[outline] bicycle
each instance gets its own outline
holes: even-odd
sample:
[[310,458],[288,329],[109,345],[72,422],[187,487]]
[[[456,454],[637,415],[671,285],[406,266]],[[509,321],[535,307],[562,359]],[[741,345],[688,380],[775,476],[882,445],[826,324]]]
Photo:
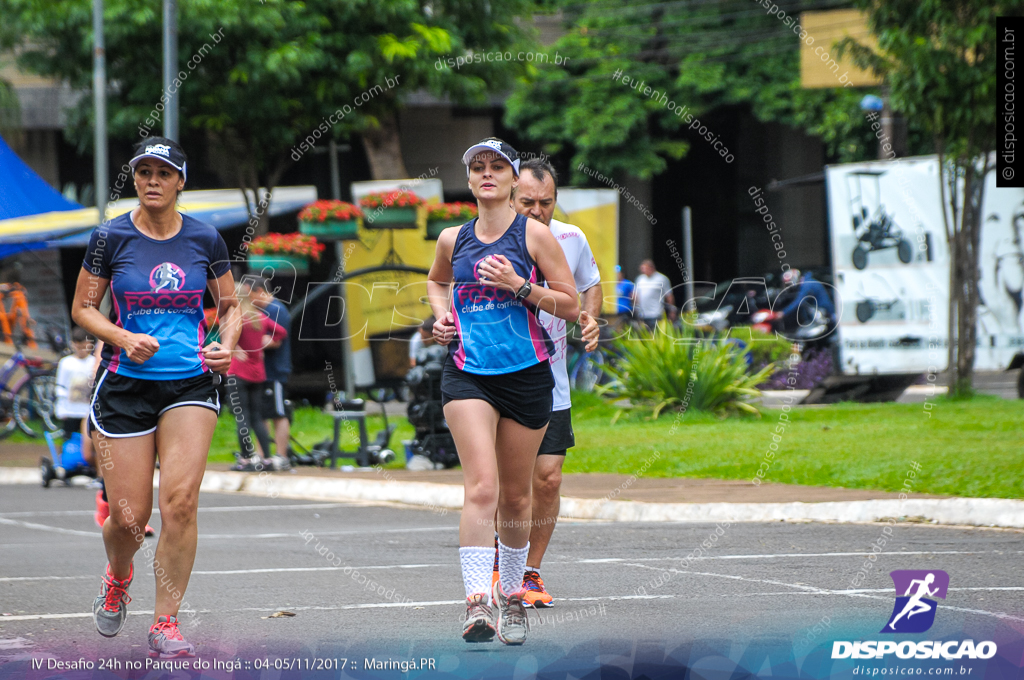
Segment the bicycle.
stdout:
[[[21,351],[20,346],[16,344],[16,351],[0,369],[0,439],[7,437],[17,428],[29,437],[36,438],[42,435],[33,427],[32,420],[37,418],[42,421],[45,430],[55,434],[61,431],[61,427],[55,423],[53,410],[56,382],[56,367],[47,366],[43,359],[26,357]],[[21,368],[25,374],[14,380],[15,375]]]

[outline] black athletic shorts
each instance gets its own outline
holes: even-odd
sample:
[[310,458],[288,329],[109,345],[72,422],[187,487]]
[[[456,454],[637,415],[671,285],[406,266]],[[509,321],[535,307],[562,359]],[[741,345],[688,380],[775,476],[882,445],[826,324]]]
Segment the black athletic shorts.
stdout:
[[74,433],[79,433],[83,419],[84,418],[66,418],[62,420],[62,429],[64,432],[64,438],[67,439]]
[[287,417],[284,401],[285,401],[284,386],[282,382],[278,381],[267,381],[262,384],[263,394],[262,407],[261,411],[263,416],[268,419],[283,418]]
[[571,420],[571,408],[552,412],[548,428],[541,444],[538,455],[566,455],[566,449],[574,447],[575,443]]
[[488,402],[498,410],[501,417],[511,418],[530,429],[539,429],[545,426],[550,419],[553,400],[554,379],[548,361],[542,361],[533,366],[507,374],[485,375],[472,374],[458,369],[449,353],[444,364],[441,381],[442,406],[453,400],[480,399]]
[[208,408],[219,414],[220,401],[210,373],[179,380],[147,380],[128,377],[104,370],[95,385],[90,406],[90,431],[98,431],[109,437],[128,437],[145,435],[155,431],[160,416],[167,411],[178,406],[194,405]]

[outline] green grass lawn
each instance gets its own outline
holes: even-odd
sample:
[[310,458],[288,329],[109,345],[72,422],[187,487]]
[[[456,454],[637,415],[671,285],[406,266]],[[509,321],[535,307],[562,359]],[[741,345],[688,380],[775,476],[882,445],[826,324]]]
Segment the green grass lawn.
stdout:
[[[824,407],[793,408],[763,481],[900,491],[914,461],[922,467],[910,484],[913,492],[979,497],[1024,498],[1024,402],[980,396],[965,401],[937,400],[929,418],[922,404],[841,404]],[[613,426],[610,421],[617,409],[594,395],[574,394],[573,421],[577,444],[566,460],[565,471],[633,474],[648,461],[652,461],[644,476],[713,478],[752,480],[768,451],[782,411],[764,410],[761,419],[751,416],[723,419],[692,412],[677,420],[671,413],[651,422],[648,412],[627,413]],[[292,434],[307,447],[331,436],[332,419],[314,408],[297,409]],[[219,420],[210,455],[211,462],[233,462],[232,451],[238,449],[233,420],[225,413]],[[390,467],[404,466],[403,439],[413,439],[413,429],[405,418],[394,418],[399,426],[390,443],[398,458]],[[343,430],[343,446],[353,450],[358,441],[355,423]],[[384,425],[379,416],[367,419],[370,438]],[[9,441],[32,441],[17,433]]]
[[[922,467],[911,482],[914,492],[980,497],[1024,498],[1024,402],[981,396],[965,401],[937,400],[928,417],[923,404],[842,404],[792,409],[764,481],[899,491],[914,460]],[[616,409],[595,396],[573,394],[573,419],[577,445],[566,459],[565,472],[614,472],[632,474],[658,451],[662,455],[651,462],[646,476],[736,479],[752,480],[768,451],[782,411],[762,410],[762,417],[736,417],[723,420],[697,413],[686,414],[673,429],[674,416],[665,413],[656,422],[639,413],[622,417],[614,426],[609,423]]]

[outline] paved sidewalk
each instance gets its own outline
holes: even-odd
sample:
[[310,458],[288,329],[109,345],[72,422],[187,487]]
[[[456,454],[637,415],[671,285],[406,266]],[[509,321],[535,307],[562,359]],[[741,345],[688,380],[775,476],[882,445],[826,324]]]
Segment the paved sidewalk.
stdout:
[[[1024,501],[1001,499],[946,498],[914,494],[904,500],[894,493],[765,483],[758,487],[744,481],[636,478],[624,475],[566,474],[560,513],[561,519],[648,522],[764,522],[789,521],[860,522],[908,522],[1024,529]],[[214,464],[205,472],[202,491],[377,505],[397,504],[416,506],[443,513],[462,508],[463,494],[460,471],[409,472],[404,470],[369,469],[349,471],[304,468],[284,473],[241,473],[228,471],[226,464]],[[0,450],[0,484],[39,484],[38,468],[11,465],[18,454]],[[21,456],[32,454],[32,450],[22,450]]]
[[[769,483],[756,486],[748,481],[734,480],[678,478],[634,478],[630,475],[613,474],[576,473],[563,475],[562,495],[582,499],[602,499],[656,503],[719,503],[723,502],[764,503],[850,501],[898,499],[898,492],[893,492]],[[357,469],[350,472],[310,467],[297,467],[294,472],[273,472],[275,478],[306,476],[315,478],[429,483],[461,486],[463,482],[461,469],[414,472],[402,469]],[[209,464],[208,469],[212,471],[229,471],[229,464]],[[915,498],[941,498],[924,494],[908,494]]]

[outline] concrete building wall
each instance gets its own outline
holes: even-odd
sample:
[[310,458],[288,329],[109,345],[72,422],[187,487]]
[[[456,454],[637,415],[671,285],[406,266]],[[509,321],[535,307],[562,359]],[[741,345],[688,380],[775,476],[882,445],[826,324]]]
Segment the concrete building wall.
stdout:
[[[406,167],[411,177],[417,177],[424,173],[433,178],[441,179],[448,199],[452,192],[468,192],[465,166],[461,162],[461,154],[473,144],[493,134],[492,116],[488,113],[478,116],[456,116],[452,105],[440,104],[436,106],[423,106],[409,107],[402,111],[399,119],[402,151]],[[437,174],[430,176],[431,170],[437,168]]]
[[[619,263],[630,280],[634,279],[641,261],[655,256],[653,249],[653,233],[651,223],[637,207],[620,197],[619,212]],[[650,207],[652,203],[652,182],[648,180],[631,179],[628,182],[628,190],[642,205]]]

